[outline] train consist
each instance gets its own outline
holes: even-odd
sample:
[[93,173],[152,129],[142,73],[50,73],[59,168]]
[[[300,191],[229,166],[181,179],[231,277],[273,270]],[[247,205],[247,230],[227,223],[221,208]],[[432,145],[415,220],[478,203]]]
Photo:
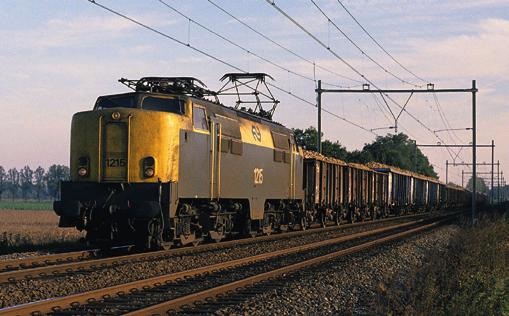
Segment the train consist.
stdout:
[[[218,95],[206,89],[196,78],[172,78],[149,77],[138,80],[122,80],[133,92],[99,97],[92,111],[78,112],[73,117],[71,131],[71,180],[61,184],[61,200],[54,203],[54,211],[60,216],[59,227],[75,227],[86,232],[86,240],[94,245],[136,244],[152,250],[169,245],[196,244],[205,238],[219,241],[226,237],[265,234],[293,229],[305,229],[312,223],[326,224],[359,221],[466,205],[470,200],[470,192],[460,187],[446,185],[434,179],[393,167],[375,163],[365,165],[349,163],[304,150],[296,144],[292,130],[272,121],[271,114],[260,107],[256,113],[237,107],[229,108],[210,98]],[[224,77],[232,81],[253,78],[265,81],[265,74],[230,74]]]

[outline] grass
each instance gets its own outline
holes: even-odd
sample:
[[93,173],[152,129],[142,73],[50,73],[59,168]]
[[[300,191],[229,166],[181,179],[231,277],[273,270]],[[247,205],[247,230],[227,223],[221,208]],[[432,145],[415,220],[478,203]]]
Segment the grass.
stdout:
[[15,201],[7,200],[4,200],[0,201],[0,210],[52,210],[53,205],[53,201],[31,201],[13,200]]
[[0,210],[0,254],[4,254],[23,251],[32,251],[46,249],[69,248],[74,248],[78,247],[77,242],[84,234],[73,228],[58,228],[58,217],[53,211],[37,210]]
[[509,220],[507,216],[492,216],[485,216],[474,227],[466,227],[456,236],[452,240],[446,250],[437,250],[431,253],[423,267],[415,268],[411,275],[403,280],[387,280],[386,284],[381,284],[378,290],[377,306],[379,314],[392,315],[509,315]]

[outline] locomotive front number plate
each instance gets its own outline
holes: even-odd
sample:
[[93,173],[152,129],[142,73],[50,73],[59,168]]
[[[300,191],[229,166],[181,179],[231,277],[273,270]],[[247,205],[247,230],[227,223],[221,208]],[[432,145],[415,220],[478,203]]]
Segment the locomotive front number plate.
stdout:
[[113,158],[107,157],[106,160],[106,166],[109,167],[126,167],[127,165],[127,159],[125,158]]

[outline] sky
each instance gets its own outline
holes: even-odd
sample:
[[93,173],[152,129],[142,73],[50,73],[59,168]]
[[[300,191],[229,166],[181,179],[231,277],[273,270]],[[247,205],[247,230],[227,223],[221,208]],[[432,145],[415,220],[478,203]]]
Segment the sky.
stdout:
[[[309,0],[276,0],[275,4],[330,49],[323,47],[264,0],[168,0],[124,1],[100,0],[96,2],[165,34],[156,33],[112,13],[86,0],[2,0],[0,4],[0,116],[0,164],[6,168],[28,165],[47,167],[53,163],[68,164],[70,125],[73,113],[91,109],[98,96],[128,91],[117,80],[122,77],[136,79],[145,76],[191,76],[202,79],[212,91],[221,88],[219,78],[225,73],[238,71],[231,66],[247,71],[268,73],[276,80],[272,83],[281,89],[271,90],[280,102],[273,119],[293,129],[316,126],[315,79],[327,84],[348,87],[357,86],[368,80],[378,88],[407,89],[430,82],[437,88],[470,88],[474,79],[478,82],[477,107],[478,144],[496,143],[495,160],[500,160],[502,172],[509,171],[509,139],[507,101],[509,94],[509,0],[341,0],[343,4],[371,35],[402,65],[417,76],[412,75],[383,52],[363,31],[336,0],[314,0],[332,22],[329,22]],[[323,138],[341,142],[348,150],[359,149],[377,137],[369,129],[380,136],[394,131],[382,128],[394,125],[389,109],[397,114],[410,95],[393,95],[394,103],[375,94],[325,94],[322,101],[323,107],[337,116],[323,114]],[[402,113],[398,122],[399,130],[406,133],[419,144],[436,144],[440,139],[446,144],[471,142],[471,131],[433,132],[445,128],[466,128],[472,125],[471,94],[414,94],[405,109],[410,113]],[[458,155],[458,149],[423,148],[441,179],[445,180],[446,161],[471,162],[471,149],[465,148]],[[470,172],[470,168],[450,167],[449,180],[461,184],[461,171]],[[216,7],[214,3],[274,42],[268,41]],[[478,148],[478,161],[491,161],[490,149]],[[189,48],[186,43],[218,59],[213,59]],[[341,119],[337,115],[364,127],[368,132]],[[203,29],[197,23],[211,29],[222,38]],[[334,25],[341,29],[355,44],[357,49]],[[481,172],[489,171],[489,167],[478,167]],[[171,36],[185,45],[172,41]]]

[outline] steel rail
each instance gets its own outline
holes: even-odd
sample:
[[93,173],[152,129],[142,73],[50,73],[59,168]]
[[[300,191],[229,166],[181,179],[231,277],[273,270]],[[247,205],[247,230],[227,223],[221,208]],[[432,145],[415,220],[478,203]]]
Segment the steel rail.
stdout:
[[[296,231],[279,234],[234,240],[226,241],[218,243],[205,244],[194,247],[188,247],[150,252],[107,257],[105,258],[94,258],[95,254],[98,250],[93,250],[59,254],[5,261],[0,263],[0,270],[9,268],[10,271],[0,273],[0,283],[11,282],[22,279],[43,277],[76,271],[82,271],[86,269],[91,269],[104,268],[115,265],[144,260],[154,260],[172,256],[225,248],[238,245],[289,238],[348,228],[360,227],[384,222],[417,217],[428,215],[429,213],[416,214],[400,217],[391,217],[375,221],[361,222],[351,224],[330,226],[323,228],[316,228],[303,231]],[[25,267],[38,265],[36,267]]]
[[125,294],[137,289],[146,289],[177,280],[227,268],[237,267],[244,264],[253,263],[281,256],[309,250],[325,246],[349,241],[415,225],[427,221],[424,219],[419,219],[414,221],[385,227],[354,234],[334,238],[289,248],[238,259],[183,271],[122,284],[63,297],[58,297],[11,307],[0,309],[0,315],[14,315],[43,314],[53,312],[57,312],[69,307],[87,303],[95,300]]
[[13,259],[0,261],[0,271],[4,271],[11,270],[32,268],[33,267],[42,265],[57,264],[64,263],[72,261],[81,260],[85,260],[94,256],[99,250],[95,249],[96,250],[88,250],[45,255],[28,257],[24,258],[17,259]]
[[230,295],[235,291],[239,289],[254,285],[257,283],[276,278],[316,265],[344,256],[366,250],[375,246],[399,239],[418,232],[431,228],[449,219],[445,219],[429,224],[428,224],[402,232],[354,246],[328,254],[303,261],[280,268],[259,274],[226,284],[195,293],[184,296],[142,309],[125,314],[130,316],[137,315],[165,315],[169,313],[184,310],[188,308],[192,308],[194,303],[213,300],[220,295]]

